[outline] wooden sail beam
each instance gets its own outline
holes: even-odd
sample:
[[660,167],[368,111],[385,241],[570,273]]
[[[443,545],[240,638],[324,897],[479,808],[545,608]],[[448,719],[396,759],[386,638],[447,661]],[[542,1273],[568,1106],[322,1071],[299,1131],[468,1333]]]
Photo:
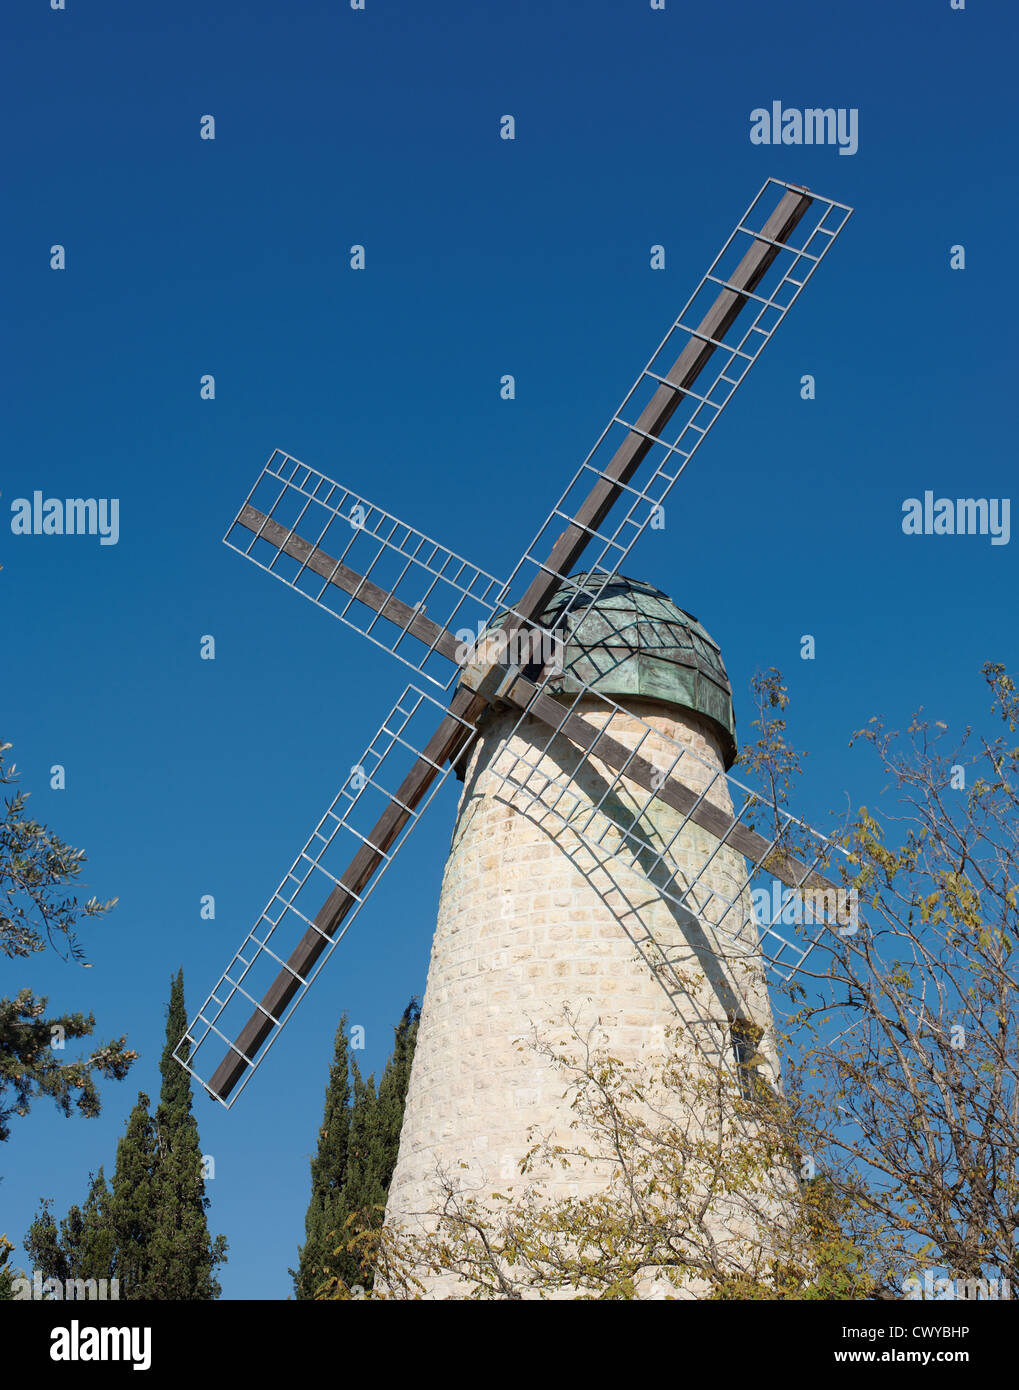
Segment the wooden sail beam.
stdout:
[[454,662],[461,645],[453,635],[412,606],[404,602],[247,503],[237,518],[237,522],[356,600]]

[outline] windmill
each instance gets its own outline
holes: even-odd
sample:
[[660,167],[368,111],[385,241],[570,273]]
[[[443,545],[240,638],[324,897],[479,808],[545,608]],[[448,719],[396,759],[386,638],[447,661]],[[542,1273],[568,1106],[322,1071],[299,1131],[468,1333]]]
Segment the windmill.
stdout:
[[[392,1200],[419,1201],[437,1159],[485,1149],[484,1124],[510,1112],[512,1128],[527,1129],[514,1096],[496,1089],[483,1113],[468,1099],[453,1123],[443,1109],[442,1092],[466,1070],[484,1070],[484,1018],[511,1033],[517,1016],[492,1006],[493,991],[523,998],[520,968],[539,949],[522,937],[483,946],[487,900],[502,894],[501,921],[519,922],[540,913],[519,883],[545,862],[568,928],[571,912],[597,916],[595,935],[607,949],[611,931],[647,964],[651,995],[641,995],[635,1018],[659,1020],[663,1005],[727,1032],[736,1054],[771,1025],[765,973],[791,978],[832,919],[840,888],[823,872],[838,847],[732,779],[731,698],[719,652],[700,624],[656,590],[620,573],[637,539],[662,516],[664,500],[849,219],[850,207],[771,178],[754,198],[507,580],[491,575],[356,493],[279,450],[273,452],[227,533],[225,543],[398,658],[415,673],[178,1044],[175,1057],[227,1108],[242,1091],[446,778],[454,771],[466,782],[446,876]],[[780,911],[750,910],[751,888],[762,874],[826,901],[806,942],[784,931]],[[705,965],[706,997],[683,998],[683,962]],[[633,905],[634,890],[653,899],[657,929]],[[484,868],[487,845],[505,850]],[[593,887],[594,872],[608,873],[604,889]],[[612,967],[632,979],[621,955]]]

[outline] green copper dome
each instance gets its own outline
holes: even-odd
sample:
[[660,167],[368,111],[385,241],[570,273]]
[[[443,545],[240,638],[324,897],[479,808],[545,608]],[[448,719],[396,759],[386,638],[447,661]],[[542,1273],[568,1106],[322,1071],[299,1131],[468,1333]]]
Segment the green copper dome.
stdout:
[[719,647],[694,616],[681,609],[662,591],[645,582],[616,575],[595,598],[605,576],[580,573],[565,581],[540,619],[545,626],[555,627],[556,615],[577,598],[566,618],[564,676],[550,685],[551,692],[576,693],[584,684],[621,703],[637,697],[679,706],[702,715],[716,727],[727,769],[736,759],[736,742],[731,690]]

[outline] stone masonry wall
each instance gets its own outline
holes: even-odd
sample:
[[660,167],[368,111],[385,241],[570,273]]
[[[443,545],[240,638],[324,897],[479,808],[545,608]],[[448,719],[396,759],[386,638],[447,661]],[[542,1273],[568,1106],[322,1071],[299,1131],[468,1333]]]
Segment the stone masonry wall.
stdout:
[[[527,1038],[561,1034],[564,1008],[574,1013],[582,1029],[598,1022],[601,1039],[623,1062],[636,1062],[663,1045],[665,1028],[680,1023],[691,1047],[709,1066],[730,1055],[729,1021],[739,1015],[764,1029],[761,1052],[774,1067],[774,1033],[747,894],[726,915],[723,932],[713,929],[746,875],[743,859],[724,846],[690,897],[693,913],[677,908],[654,886],[665,878],[690,879],[718,846],[709,834],[691,823],[684,828],[663,862],[631,869],[594,852],[550,810],[558,789],[543,786],[540,773],[566,774],[577,797],[559,801],[557,810],[571,820],[601,797],[614,774],[588,759],[576,775],[576,750],[563,739],[537,755],[534,738],[548,739],[544,726],[527,724],[512,738],[516,715],[489,715],[468,767],[445,873],[397,1164],[386,1219],[428,1228],[446,1172],[467,1190],[508,1192],[521,1186],[517,1165],[535,1136],[566,1138],[570,1117],[561,1076],[527,1044]],[[647,725],[692,752],[676,772],[699,792],[723,766],[711,725],[693,713],[634,701],[634,719],[612,721],[611,735],[632,747]],[[551,1195],[583,1192],[604,1181],[595,1171],[546,1172],[545,1188]],[[641,820],[654,842],[668,845],[681,821],[677,813],[656,800]],[[530,784],[540,792],[537,799],[502,780],[522,754],[539,767]],[[662,739],[651,739],[640,750],[650,761],[668,766],[676,752]],[[464,1296],[454,1280],[426,1281],[431,1298]],[[731,811],[724,777],[712,783],[707,799]],[[591,828],[614,835],[611,800]],[[577,711],[597,723],[604,718],[597,703]]]

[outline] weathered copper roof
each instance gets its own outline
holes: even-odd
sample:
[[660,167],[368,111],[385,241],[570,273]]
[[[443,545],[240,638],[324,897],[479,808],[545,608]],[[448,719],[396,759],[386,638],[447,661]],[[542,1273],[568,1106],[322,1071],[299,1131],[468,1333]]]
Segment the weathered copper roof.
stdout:
[[728,768],[736,758],[735,726],[730,685],[719,648],[695,617],[678,607],[664,592],[645,582],[617,575],[594,600],[604,576],[577,574],[563,584],[540,621],[552,628],[556,616],[577,593],[581,595],[566,618],[565,675],[548,688],[574,694],[583,683],[622,703],[635,697],[654,700],[695,711],[714,723]]

